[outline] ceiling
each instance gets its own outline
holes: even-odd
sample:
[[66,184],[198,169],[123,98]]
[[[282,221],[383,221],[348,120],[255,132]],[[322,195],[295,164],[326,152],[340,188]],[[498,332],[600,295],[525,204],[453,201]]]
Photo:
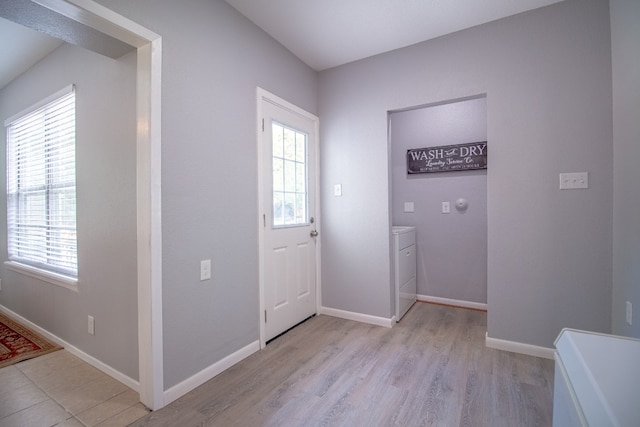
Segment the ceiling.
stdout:
[[62,41],[2,18],[0,20],[0,58],[0,89],[10,82],[63,43]]
[[[0,5],[0,69],[0,89],[65,42],[76,45],[112,58],[117,58],[135,49],[133,46],[69,17],[40,4],[41,0],[1,0]],[[74,9],[69,8],[66,13],[71,15]]]
[[[556,0],[316,0],[224,0],[269,34],[312,68],[319,71],[431,39],[505,17],[561,1]],[[0,18],[0,79],[0,89],[60,45],[62,41],[45,34]]]
[[245,0],[224,0],[286,47],[313,69],[319,71],[414,44],[505,17],[552,4],[561,0],[271,0],[267,1]]

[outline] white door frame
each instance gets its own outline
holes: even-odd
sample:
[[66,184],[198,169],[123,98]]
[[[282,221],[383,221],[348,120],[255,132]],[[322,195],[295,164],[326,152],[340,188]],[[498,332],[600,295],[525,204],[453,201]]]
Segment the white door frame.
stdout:
[[313,121],[314,130],[316,138],[315,151],[315,167],[316,175],[314,193],[315,191],[315,227],[319,234],[316,240],[316,313],[320,313],[321,299],[321,239],[322,235],[320,214],[321,210],[320,199],[320,172],[319,125],[319,118],[314,115],[279,97],[257,86],[257,116],[256,132],[257,136],[258,182],[258,222],[259,270],[259,313],[260,349],[266,347],[264,313],[265,309],[264,292],[264,257],[263,253],[264,245],[264,219],[263,215],[268,207],[264,207],[263,174],[264,142],[262,101],[266,101],[299,114]]
[[141,403],[154,410],[164,407],[162,311],[161,196],[161,62],[162,50],[161,37],[136,23],[91,0],[30,0],[57,13],[130,45],[137,50],[136,92],[137,154],[136,160],[137,210],[138,329],[139,375],[138,391]]

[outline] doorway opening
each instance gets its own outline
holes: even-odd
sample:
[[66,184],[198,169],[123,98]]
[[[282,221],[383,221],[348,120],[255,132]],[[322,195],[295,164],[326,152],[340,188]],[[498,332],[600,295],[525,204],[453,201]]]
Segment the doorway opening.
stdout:
[[[389,131],[391,186],[391,216],[393,225],[416,227],[417,288],[418,300],[486,310],[487,296],[487,169],[462,170],[428,173],[409,173],[408,150],[483,142],[487,142],[487,104],[485,95],[389,112]],[[457,201],[464,204],[464,208],[457,208]]]
[[[0,9],[0,17],[40,30],[52,36],[108,56],[101,48],[112,46],[111,55],[117,58],[122,47],[122,53],[134,49],[137,55],[136,106],[136,162],[137,216],[136,220],[137,260],[139,385],[127,383],[139,392],[141,403],[154,410],[164,406],[162,319],[162,306],[161,203],[160,146],[161,124],[161,70],[162,42],[161,37],[153,32],[91,0],[79,2],[55,1],[44,7],[35,1],[26,0],[9,2]],[[119,379],[117,372],[89,357],[86,361]],[[64,36],[91,34],[88,38],[68,39]],[[32,13],[17,13],[25,10],[37,10]],[[96,43],[84,43],[91,39]]]

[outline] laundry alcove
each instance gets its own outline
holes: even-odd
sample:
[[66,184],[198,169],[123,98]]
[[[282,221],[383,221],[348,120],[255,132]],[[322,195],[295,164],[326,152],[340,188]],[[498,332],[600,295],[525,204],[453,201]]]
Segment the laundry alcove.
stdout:
[[[487,169],[411,174],[407,174],[407,150],[487,141],[487,104],[484,96],[389,112],[389,132],[391,183],[391,205],[392,225],[416,226],[417,268],[417,299],[477,308],[486,308],[487,296]],[[456,209],[456,200],[465,199],[467,206]],[[445,213],[443,202],[449,202],[449,212]]]

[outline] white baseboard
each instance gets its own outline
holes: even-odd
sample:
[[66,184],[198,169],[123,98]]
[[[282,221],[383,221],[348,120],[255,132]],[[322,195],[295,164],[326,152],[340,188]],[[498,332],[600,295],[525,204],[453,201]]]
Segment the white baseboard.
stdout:
[[538,357],[549,359],[554,359],[554,349],[528,344],[518,342],[499,339],[489,337],[487,332],[485,340],[485,345],[490,348],[523,354]]
[[451,299],[431,296],[423,295],[417,295],[417,300],[422,302],[426,302],[446,305],[458,307],[482,310],[487,311],[487,304],[485,303],[472,302],[468,301]]
[[394,315],[391,319],[375,316],[341,310],[332,308],[324,307],[320,307],[320,314],[361,322],[389,328],[393,327],[396,323]]
[[196,388],[252,354],[260,350],[260,345],[259,341],[255,341],[235,352],[170,388],[164,392],[164,405],[167,405]]
[[60,338],[4,306],[0,305],[0,312],[31,329],[51,341],[65,348],[65,350],[120,382],[139,393],[140,382],[118,371]]

